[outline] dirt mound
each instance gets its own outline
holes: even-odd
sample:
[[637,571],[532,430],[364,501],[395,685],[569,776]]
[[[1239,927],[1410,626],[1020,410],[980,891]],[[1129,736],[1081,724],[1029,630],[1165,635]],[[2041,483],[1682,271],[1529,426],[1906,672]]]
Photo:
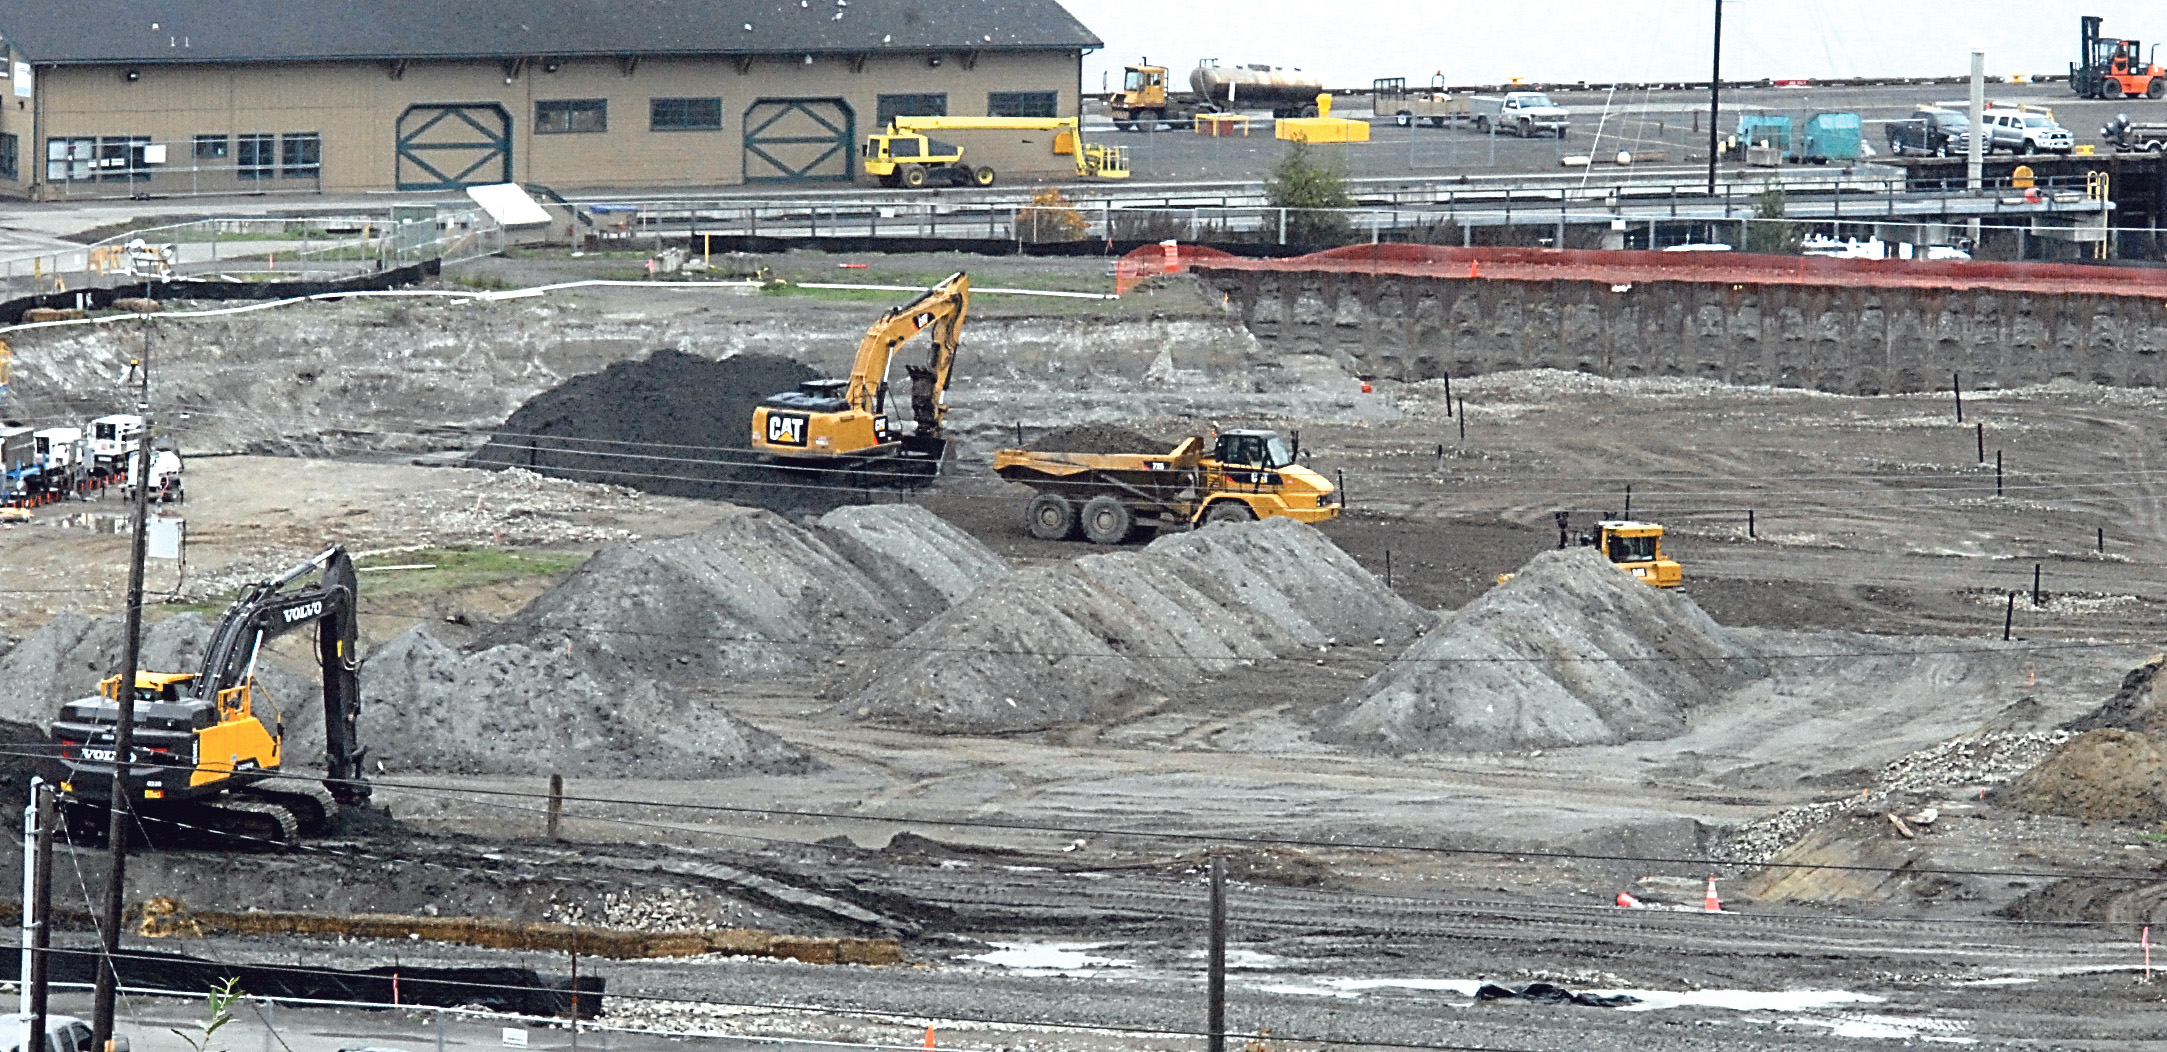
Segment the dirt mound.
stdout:
[[2056,753],[2017,780],[2003,795],[2003,803],[2020,810],[2094,820],[2151,822],[2167,818],[2167,758],[2154,738],[2135,732],[2111,727],[2084,733],[2063,745]]
[[1593,549],[1571,549],[1540,554],[1510,581],[1453,614],[1340,705],[1322,714],[1324,740],[1394,752],[1443,750],[1468,751],[1558,747],[1668,738],[1685,731],[1687,710],[1766,674],[1757,658],[1684,595],[1655,589],[1621,572]]
[[2114,922],[2134,925],[2167,923],[2167,882],[2104,881],[2091,878],[2071,878],[2056,881],[2029,891],[2015,901],[1996,911],[1996,915],[2014,920],[2038,922]]
[[832,516],[837,526],[798,527],[769,512],[745,508],[697,535],[607,547],[480,641],[482,646],[524,645],[574,655],[584,670],[606,682],[633,683],[659,679],[694,685],[813,674],[841,656],[861,657],[848,648],[890,643],[948,608],[953,599],[1006,571],[1005,564],[983,545],[914,505],[879,505]]
[[389,770],[530,776],[542,771],[576,775],[621,774],[631,769],[659,777],[702,778],[755,772],[796,772],[811,766],[807,756],[779,739],[681,691],[658,690],[653,682],[606,683],[559,652],[507,644],[467,655],[444,645],[417,625],[369,656],[362,670],[363,708],[359,723],[361,738]]
[[944,606],[957,602],[983,584],[1008,573],[1007,563],[981,542],[920,506],[909,504],[856,505],[831,512],[817,520],[829,544],[865,573],[888,582],[897,591],[922,586],[937,592]]
[[597,373],[579,375],[530,399],[515,411],[488,443],[466,460],[471,467],[521,467],[544,474],[585,481],[611,483],[666,495],[717,499],[791,512],[817,512],[866,499],[864,487],[909,481],[893,475],[843,478],[841,472],[782,469],[769,464],[749,446],[753,410],[764,399],[818,376],[811,368],[790,359],[764,355],[739,355],[715,361],[674,350],[658,350],[646,359],[616,363]]
[[2157,655],[2127,674],[2115,695],[2093,712],[2063,725],[2065,729],[2082,732],[2110,728],[2156,735],[2167,729],[2167,700],[2161,697],[2160,673],[2167,664],[2167,655]]
[[1085,424],[1054,429],[1032,438],[1027,448],[1032,451],[1119,454],[1164,454],[1178,443],[1174,440],[1162,440],[1135,430],[1107,424]]
[[1085,556],[1069,564],[1018,569],[922,627],[899,644],[907,660],[882,672],[843,703],[844,711],[926,733],[995,733],[1034,730],[1112,716],[1137,692],[1190,690],[1239,664],[1285,657],[1340,641],[1368,646],[1379,638],[1394,646],[1415,636],[1430,616],[1394,594],[1315,529],[1284,518],[1165,536],[1144,549]]

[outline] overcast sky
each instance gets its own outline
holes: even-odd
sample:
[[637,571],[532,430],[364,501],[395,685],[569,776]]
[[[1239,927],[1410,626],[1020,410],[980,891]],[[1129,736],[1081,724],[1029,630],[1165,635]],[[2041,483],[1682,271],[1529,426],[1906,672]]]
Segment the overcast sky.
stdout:
[[[1120,68],[1145,56],[1184,73],[1204,57],[1228,64],[1267,63],[1319,72],[1331,87],[1365,87],[1376,77],[1402,76],[1419,85],[1441,69],[1448,83],[1500,83],[1513,76],[1552,81],[1631,82],[1707,79],[1713,0],[1240,0],[1231,4],[1182,0],[1062,0],[1108,47],[1085,57],[1085,90],[1096,92],[1107,69],[1118,86]],[[1729,0],[1725,7],[1725,79],[1959,75],[1967,73],[1970,49],[1985,48],[1989,74],[2064,72],[2076,56],[2080,14],[2102,15],[2108,35],[2167,42],[2167,4],[2156,0],[2084,0],[2080,3],[2003,0]]]

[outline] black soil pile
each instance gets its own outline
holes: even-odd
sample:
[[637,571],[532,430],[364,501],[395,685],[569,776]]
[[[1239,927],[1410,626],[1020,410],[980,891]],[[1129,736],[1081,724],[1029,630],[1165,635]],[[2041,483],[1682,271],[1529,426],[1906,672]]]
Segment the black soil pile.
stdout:
[[521,467],[557,477],[620,485],[663,495],[723,500],[788,513],[820,513],[843,505],[867,502],[867,488],[912,488],[924,481],[888,471],[873,474],[795,469],[771,464],[750,447],[752,414],[762,400],[819,376],[811,368],[790,359],[765,355],[740,355],[716,361],[665,348],[642,360],[615,363],[601,372],[576,376],[524,403],[466,464],[483,468]]
[[1087,424],[1060,428],[1046,432],[1033,438],[1027,448],[1035,452],[1070,452],[1104,454],[1163,454],[1172,449],[1177,442],[1157,438],[1132,429],[1102,424]]

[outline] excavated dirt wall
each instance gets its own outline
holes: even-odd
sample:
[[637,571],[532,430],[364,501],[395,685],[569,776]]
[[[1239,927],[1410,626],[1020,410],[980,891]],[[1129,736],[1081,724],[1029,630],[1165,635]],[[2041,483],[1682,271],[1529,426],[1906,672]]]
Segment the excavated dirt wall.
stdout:
[[[698,291],[610,290],[495,303],[378,300],[300,305],[226,319],[160,322],[149,343],[159,401],[189,415],[174,424],[184,450],[310,455],[471,451],[526,401],[574,377],[671,347],[706,359],[761,353],[791,359],[825,375],[845,375],[867,325],[885,304]],[[950,430],[969,446],[1011,445],[1017,421],[1036,428],[1161,416],[1281,414],[1320,419],[1369,419],[1393,413],[1335,365],[1315,358],[1283,364],[1233,320],[1186,301],[1177,312],[1129,316],[1007,316],[973,313],[949,394]],[[100,326],[19,333],[14,344],[12,403],[40,424],[118,412],[127,397],[116,381],[143,348],[141,333]]]
[[2113,386],[2157,386],[2167,381],[2167,315],[2153,299],[2082,294],[2036,294],[1984,290],[1862,289],[1669,281],[1615,285],[1581,281],[1516,281],[1317,272],[1198,269],[1207,286],[1221,293],[1260,342],[1287,355],[1327,355],[1362,377],[1410,381],[1545,367],[1616,377],[1687,376],[1737,383],[1803,387],[1844,394],[1906,393],[1943,388],[1956,371],[1970,387],[2012,386],[2065,378]]

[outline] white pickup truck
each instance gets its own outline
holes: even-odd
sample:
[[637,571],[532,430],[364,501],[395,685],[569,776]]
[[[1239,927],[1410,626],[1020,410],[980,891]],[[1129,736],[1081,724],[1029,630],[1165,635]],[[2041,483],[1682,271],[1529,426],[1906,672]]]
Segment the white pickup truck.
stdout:
[[1477,131],[1488,134],[1493,128],[1529,139],[1539,132],[1553,134],[1561,140],[1568,136],[1570,120],[1568,112],[1556,105],[1543,92],[1511,92],[1501,96],[1475,96],[1469,101]]

